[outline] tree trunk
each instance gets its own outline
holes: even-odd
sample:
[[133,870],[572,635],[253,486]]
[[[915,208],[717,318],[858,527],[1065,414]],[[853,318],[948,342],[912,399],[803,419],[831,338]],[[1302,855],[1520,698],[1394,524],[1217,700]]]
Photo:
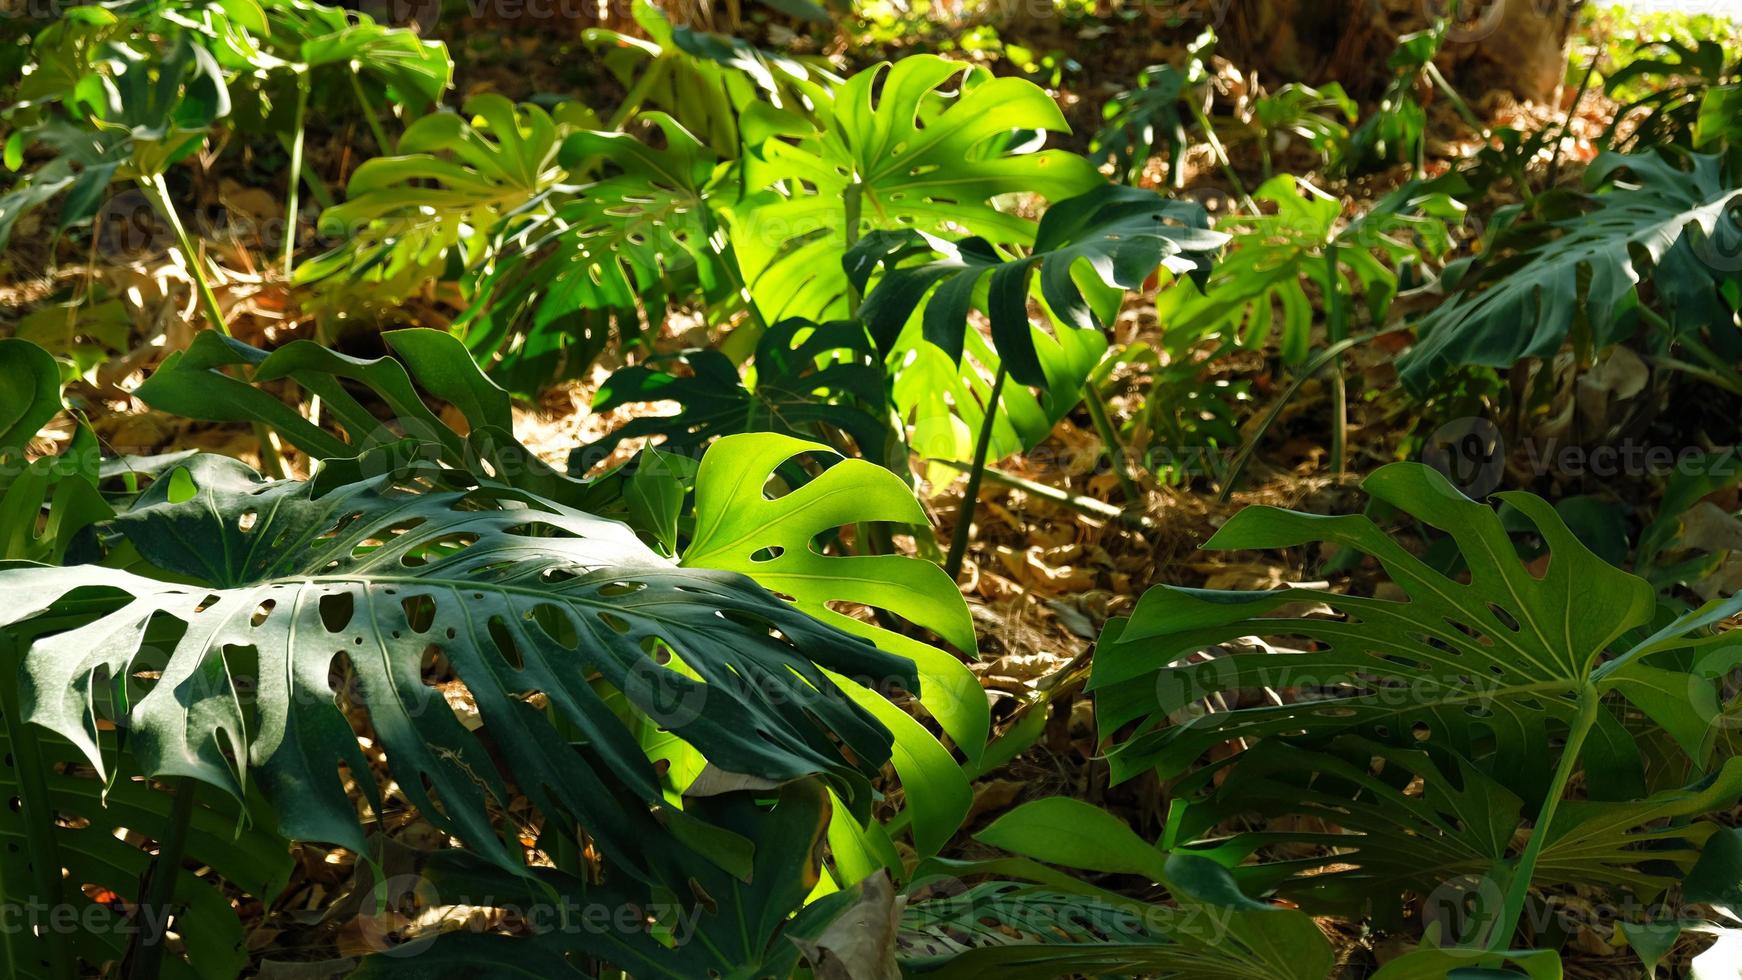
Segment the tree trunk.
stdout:
[[[1221,0],[1230,4],[1224,36],[1226,53],[1238,63],[1285,81],[1338,82],[1357,96],[1374,96],[1391,77],[1386,61],[1401,35],[1426,28],[1447,9],[1444,0]],[[1551,101],[1565,76],[1567,44],[1580,0],[1464,0],[1438,64],[1465,94],[1476,99],[1489,90],[1505,90],[1522,100]]]

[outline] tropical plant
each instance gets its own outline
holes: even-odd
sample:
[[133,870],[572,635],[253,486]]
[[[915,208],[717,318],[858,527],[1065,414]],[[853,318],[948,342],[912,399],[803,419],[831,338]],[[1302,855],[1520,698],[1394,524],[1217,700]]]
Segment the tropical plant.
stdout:
[[[1742,269],[1742,226],[1732,214],[1742,194],[1718,156],[1693,154],[1681,161],[1660,151],[1647,155],[1604,154],[1586,171],[1587,195],[1545,194],[1538,196],[1530,215],[1497,225],[1480,257],[1449,271],[1457,293],[1419,321],[1419,343],[1398,362],[1403,381],[1419,393],[1451,369],[1471,365],[1507,367],[1526,357],[1549,357],[1572,335],[1586,349],[1598,349],[1639,336],[1650,324],[1649,345],[1661,353],[1680,345],[1714,366],[1722,366],[1707,345],[1728,356],[1738,350],[1735,293]],[[1638,290],[1651,285],[1649,302]]]
[[[1166,776],[1182,775],[1211,748],[1236,740],[1280,745],[1254,757],[1249,803],[1293,795],[1283,808],[1334,807],[1357,869],[1326,880],[1320,893],[1345,901],[1363,898],[1361,846],[1372,845],[1376,871],[1402,813],[1368,776],[1364,745],[1333,739],[1357,736],[1416,753],[1394,754],[1378,780],[1395,787],[1421,776],[1444,789],[1409,805],[1422,823],[1410,836],[1413,869],[1432,875],[1424,847],[1443,834],[1448,873],[1468,869],[1493,896],[1464,939],[1485,950],[1509,940],[1532,883],[1561,874],[1661,889],[1664,880],[1624,869],[1635,862],[1622,835],[1669,813],[1697,814],[1715,806],[1736,774],[1726,767],[1712,796],[1705,785],[1632,803],[1641,759],[1617,714],[1637,714],[1666,734],[1697,769],[1711,765],[1719,725],[1719,682],[1742,648],[1711,628],[1739,605],[1719,602],[1673,619],[1658,616],[1651,586],[1593,556],[1542,499],[1519,492],[1500,498],[1530,521],[1549,549],[1546,570],[1534,574],[1519,560],[1500,518],[1423,465],[1399,463],[1380,469],[1362,484],[1373,498],[1450,536],[1469,576],[1461,582],[1431,568],[1364,516],[1321,517],[1261,507],[1243,510],[1208,543],[1211,548],[1271,548],[1325,542],[1373,557],[1407,598],[1398,600],[1299,587],[1244,594],[1160,587],[1146,594],[1129,619],[1109,626],[1093,669],[1097,716],[1116,782],[1154,768]],[[1564,791],[1582,763],[1591,775],[1591,804],[1564,802]],[[1179,825],[1204,830],[1229,809],[1213,804]],[[1533,809],[1535,831],[1517,851],[1505,843]],[[1374,882],[1373,901],[1391,901],[1405,877]],[[1218,648],[1244,636],[1259,640],[1241,653]],[[1235,842],[1223,859],[1234,865],[1252,848]],[[1238,692],[1271,692],[1257,705],[1235,700]],[[1697,846],[1705,831],[1666,831]],[[1300,867],[1283,865],[1267,884],[1274,886]],[[1292,743],[1318,749],[1320,756],[1288,754]],[[1327,614],[1298,613],[1303,603],[1323,605]],[[1275,778],[1294,785],[1259,788],[1272,771]],[[1250,751],[1225,774],[1236,781]],[[1334,802],[1351,792],[1368,802]],[[1230,707],[1202,709],[1206,698]],[[1370,820],[1362,806],[1384,808]]]

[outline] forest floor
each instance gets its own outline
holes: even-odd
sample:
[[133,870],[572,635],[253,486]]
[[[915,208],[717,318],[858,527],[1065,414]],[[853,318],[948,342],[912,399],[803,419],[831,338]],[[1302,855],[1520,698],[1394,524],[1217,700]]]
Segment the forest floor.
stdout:
[[[1416,434],[1399,425],[1389,351],[1376,348],[1353,354],[1349,459],[1341,474],[1331,458],[1329,387],[1309,382],[1264,437],[1243,486],[1224,503],[1213,478],[1225,455],[1175,485],[1144,479],[1141,500],[1126,500],[1087,416],[1067,418],[1035,452],[995,463],[999,474],[1104,503],[1125,517],[1096,516],[995,477],[986,484],[962,582],[981,636],[977,672],[999,700],[994,722],[1006,721],[1033,690],[1065,687],[1040,747],[978,782],[971,830],[1023,799],[1064,793],[1108,805],[1153,837],[1165,814],[1159,787],[1141,778],[1109,791],[1086,698],[1075,696],[1086,675],[1086,655],[1106,619],[1126,612],[1145,589],[1160,582],[1214,588],[1265,588],[1309,578],[1321,555],[1299,554],[1293,565],[1254,555],[1200,552],[1198,547],[1239,507],[1261,502],[1324,513],[1360,507],[1359,477],[1407,452]],[[257,459],[252,433],[243,428],[172,420],[141,405],[129,392],[163,352],[185,346],[195,321],[187,276],[161,228],[116,222],[86,255],[67,255],[47,229],[21,224],[0,269],[0,330],[48,310],[74,286],[96,283],[115,305],[116,330],[133,333],[137,355],[98,370],[72,394],[113,453],[144,454],[195,447]],[[275,260],[281,161],[267,156],[196,174],[184,189],[210,257],[225,273],[218,292],[238,338],[268,347],[313,334]],[[453,19],[436,25],[456,60],[458,96],[494,90],[518,99],[553,92],[608,107],[622,90],[581,40],[532,25]],[[348,856],[303,846],[300,876],[291,894],[257,922],[256,948],[300,949],[310,964],[269,966],[260,976],[315,977],[362,947],[354,923],[360,901]],[[1063,27],[1055,21],[1043,37],[1007,36],[1037,50],[1059,50],[1080,68],[1055,88],[1081,142],[1092,129],[1102,102],[1148,66],[1176,56],[1193,33],[1190,23],[1130,30],[1142,43],[1115,43],[1092,23]],[[516,436],[560,467],[573,446],[599,438],[624,419],[588,411],[597,383],[626,361],[621,352],[603,358],[589,378],[559,386],[517,412]],[[1499,96],[1475,101],[1489,122],[1523,128],[1557,122],[1570,110],[1568,165],[1582,164],[1615,108],[1598,92],[1574,106],[1521,105]],[[310,134],[308,165],[332,187],[340,187],[359,160],[375,152],[365,131],[323,129],[318,121]],[[1637,977],[1637,965],[1613,931],[1568,937],[1569,977]],[[1435,104],[1431,169],[1476,151],[1481,141],[1443,103]],[[1286,167],[1345,199],[1352,213],[1407,178],[1402,171],[1351,182],[1323,181],[1309,159]],[[1264,358],[1255,356],[1220,369],[1253,385],[1248,434],[1279,388]],[[1153,337],[1159,329],[1152,296],[1133,296],[1115,327],[1122,343]],[[396,322],[445,328],[457,311],[453,297],[431,293],[394,314]],[[942,541],[948,539],[960,500],[962,480],[924,487]],[[414,847],[438,845],[433,828],[406,811],[386,820],[385,837]],[[1188,188],[1198,196],[1226,190],[1204,146],[1187,153]],[[1340,936],[1350,979],[1363,977],[1387,953],[1363,936]],[[869,61],[882,52],[824,40],[786,38],[799,52]],[[344,352],[366,357],[382,352],[373,331],[360,330],[333,339]],[[680,313],[659,342],[663,350],[686,347],[686,319]],[[1137,406],[1115,398],[1112,410],[1123,417]],[[431,910],[431,916],[465,915],[465,910]],[[1236,168],[1256,168],[1237,151]]]

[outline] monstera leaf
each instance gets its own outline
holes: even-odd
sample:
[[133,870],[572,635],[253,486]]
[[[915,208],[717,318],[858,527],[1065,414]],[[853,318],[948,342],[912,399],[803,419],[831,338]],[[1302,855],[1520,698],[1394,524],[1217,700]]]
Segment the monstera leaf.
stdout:
[[[1740,275],[1735,256],[1742,254],[1742,226],[1731,211],[1742,198],[1742,189],[1726,178],[1721,157],[1693,154],[1685,171],[1665,154],[1644,155],[1602,154],[1586,174],[1588,183],[1605,188],[1592,196],[1589,212],[1513,224],[1499,234],[1478,264],[1462,277],[1459,291],[1421,320],[1418,344],[1399,360],[1400,376],[1413,390],[1424,390],[1451,368],[1473,365],[1507,368],[1525,357],[1547,357],[1559,349],[1576,323],[1582,325],[1595,348],[1625,340],[1636,319],[1629,315],[1639,285],[1649,280],[1668,321],[1677,332],[1694,334],[1711,324],[1728,322],[1734,317],[1720,290]],[[1632,175],[1632,182],[1618,178],[1623,171]]]
[[[876,289],[867,296],[861,314],[886,351],[892,346],[915,309],[924,301],[923,336],[959,362],[963,353],[968,314],[983,281],[990,279],[986,292],[993,344],[1013,380],[1030,385],[1045,385],[1049,378],[1037,354],[1028,312],[1031,273],[1038,279],[1040,295],[1062,329],[1097,330],[1114,319],[1125,291],[1138,288],[1160,267],[1177,276],[1208,270],[1208,257],[1228,239],[1208,229],[1208,217],[1198,204],[1171,201],[1149,191],[1110,184],[1051,206],[1040,221],[1032,251],[1025,257],[1008,259],[982,238],[952,244],[916,231],[872,233],[846,259],[855,288],[863,289],[874,265],[880,262],[887,268]],[[915,266],[895,263],[899,250],[914,245],[947,257]]]
[[[783,54],[759,48],[739,38],[703,32],[672,24],[666,14],[650,0],[634,0],[630,12],[642,32],[640,36],[595,28],[582,33],[586,43],[602,50],[601,59],[626,89],[641,94],[642,101],[670,113],[715,152],[729,159],[739,156],[742,116],[758,104],[803,113],[828,99],[828,91],[840,80],[825,69]],[[626,122],[627,114],[640,109],[641,103],[627,102],[617,112]]]
[[[816,780],[805,780],[782,786],[771,809],[760,808],[744,793],[690,800],[696,814],[755,843],[755,862],[749,874],[741,877],[713,868],[700,868],[692,886],[709,900],[693,908],[678,908],[628,881],[589,882],[543,868],[532,883],[468,859],[462,852],[437,853],[425,875],[435,891],[451,901],[510,910],[533,927],[529,936],[513,937],[450,932],[426,943],[368,958],[352,977],[356,980],[409,980],[428,976],[433,961],[444,971],[549,978],[592,977],[576,963],[587,958],[611,962],[637,978],[789,977],[801,954],[798,943],[841,908],[827,898],[799,911],[820,877],[818,846],[829,816],[828,794]],[[655,923],[623,928],[617,918],[606,928],[585,925],[586,919],[553,920],[553,894],[558,907],[579,910],[637,910],[645,916],[666,911]]]
[[[882,363],[863,328],[852,322],[818,325],[793,318],[771,327],[759,340],[753,360],[754,382],[743,381],[736,366],[720,351],[705,349],[619,370],[601,387],[592,407],[598,413],[629,404],[663,401],[678,402],[679,413],[668,416],[638,415],[600,441],[576,449],[571,456],[571,472],[588,473],[592,462],[606,458],[624,439],[662,436],[661,449],[695,456],[717,437],[742,433],[771,432],[815,440],[827,439],[830,428],[852,437],[862,457],[889,468],[906,461],[891,458],[886,450],[893,436],[888,419],[888,394]],[[674,373],[680,363],[688,373]]]
[[[745,573],[770,590],[789,597],[797,608],[913,663],[921,682],[921,702],[970,760],[978,760],[989,728],[989,709],[975,676],[953,655],[899,632],[846,615],[837,606],[859,606],[888,613],[933,632],[958,649],[972,654],[976,642],[969,612],[953,582],[935,563],[897,554],[832,556],[816,551],[815,540],[845,524],[878,521],[925,527],[929,520],[910,489],[890,471],[860,459],[839,459],[808,483],[772,500],[763,491],[779,467],[802,454],[836,455],[825,446],[771,433],[721,438],[704,457],[696,481],[695,530],[681,558],[685,567],[720,569]],[[848,690],[854,698],[896,734],[896,766],[913,809],[916,844],[923,853],[933,853],[954,833],[972,800],[967,782],[947,751],[913,718],[873,693]]]
[[1157,317],[1164,323],[1177,323],[1221,335],[1249,347],[1260,347],[1276,335],[1284,360],[1292,364],[1305,360],[1312,342],[1313,300],[1306,287],[1311,282],[1320,296],[1363,298],[1371,320],[1382,322],[1398,289],[1398,268],[1425,255],[1443,254],[1450,244],[1445,222],[1459,218],[1462,208],[1443,194],[1417,195],[1410,184],[1388,196],[1354,221],[1342,222],[1342,202],[1291,176],[1281,175],[1263,184],[1253,196],[1276,206],[1275,214],[1239,215],[1220,223],[1223,230],[1233,230],[1233,246],[1211,273],[1202,291],[1186,282],[1158,296]]
[[[52,616],[57,631],[36,639],[25,658],[22,702],[30,720],[69,740],[102,772],[111,768],[94,725],[103,716],[122,724],[143,773],[186,777],[239,796],[254,784],[272,801],[287,835],[364,849],[362,831],[334,764],[369,772],[334,690],[334,676],[350,679],[401,790],[425,816],[503,867],[522,867],[492,811],[508,802],[508,779],[551,820],[567,815],[634,875],[681,883],[696,860],[732,863],[740,848],[664,801],[653,767],[601,695],[612,690],[725,770],[778,782],[818,775],[860,814],[869,804],[869,778],[889,755],[889,734],[842,693],[824,670],[917,688],[910,665],[793,610],[740,576],[674,568],[643,546],[627,528],[506,487],[476,485],[463,472],[416,465],[344,485],[265,481],[234,461],[200,455],[154,485],[115,523],[152,575],[93,566],[0,569],[1,625],[15,627]],[[445,663],[470,693],[496,752],[472,735],[421,671],[430,662]],[[552,716],[574,732],[574,742],[557,735]]]
[[492,92],[468,99],[464,115],[441,113],[423,116],[405,129],[394,156],[372,158],[359,166],[346,186],[347,201],[322,212],[320,231],[343,244],[298,266],[295,280],[306,284],[339,276],[376,285],[367,296],[384,304],[409,293],[442,268],[448,251],[460,245],[479,251],[487,233],[504,215],[523,206],[564,175],[557,163],[558,144],[566,129],[579,128],[592,120],[589,112],[567,105],[557,118],[535,105],[514,103]]
[[[1396,748],[1354,736],[1340,736],[1318,751],[1278,741],[1261,742],[1232,765],[1207,768],[1180,786],[1169,831],[1179,842],[1233,867],[1261,848],[1304,844],[1322,855],[1278,864],[1234,867],[1236,876],[1272,879],[1280,894],[1315,912],[1396,919],[1406,894],[1429,895],[1444,888],[1478,889],[1481,882],[1503,881],[1521,829],[1529,818],[1523,800],[1468,761],[1436,747]],[[1626,891],[1642,902],[1654,902],[1698,858],[1702,843],[1720,827],[1713,822],[1680,820],[1727,807],[1742,790],[1742,759],[1730,759],[1714,777],[1694,786],[1626,802],[1571,800],[1556,811],[1532,879],[1538,886],[1575,885],[1611,893]],[[1311,818],[1336,830],[1254,832],[1192,844],[1200,836],[1248,817],[1261,817],[1272,826],[1293,826],[1284,817]]]
[[[999,246],[1031,243],[1035,229],[1028,219],[995,208],[991,199],[1004,194],[1033,193],[1054,201],[1087,191],[1102,180],[1084,159],[1060,150],[1026,152],[1012,137],[1019,130],[1064,131],[1063,115],[1043,89],[1017,77],[985,79],[962,64],[929,55],[916,55],[861,71],[841,85],[833,103],[816,109],[822,125],[814,130],[790,117],[768,123],[777,131],[745,159],[745,186],[758,190],[732,211],[733,236],[752,296],[770,320],[799,315],[819,322],[846,316],[848,283],[839,258],[841,251],[872,230],[907,228],[938,236],[974,235]],[[773,197],[759,191],[773,186],[782,189]],[[959,81],[957,92],[943,87]]]
[[[975,836],[979,841],[1034,860],[1077,870],[1137,876],[1167,886],[1173,906],[1151,906],[1107,893],[1098,893],[1137,915],[1145,933],[1161,938],[1138,943],[1132,936],[1109,936],[1098,942],[1045,945],[1027,942],[983,946],[957,956],[941,974],[955,977],[985,976],[989,970],[1039,978],[1066,974],[1127,972],[1175,980],[1232,980],[1259,976],[1301,980],[1326,980],[1335,961],[1329,946],[1313,921],[1302,912],[1258,902],[1243,894],[1225,868],[1196,855],[1164,853],[1138,836],[1123,820],[1093,805],[1061,796],[1030,801],[1003,815]],[[1057,872],[1001,861],[990,864],[1044,881]],[[1073,884],[1071,892],[1080,896],[1084,887]]]
[[1090,142],[1091,160],[1098,165],[1112,163],[1117,178],[1129,185],[1138,185],[1149,160],[1164,148],[1175,180],[1183,181],[1184,172],[1179,162],[1186,143],[1185,120],[1181,113],[1188,75],[1170,64],[1147,67],[1139,76],[1137,88],[1123,92],[1106,103],[1102,108],[1103,123]]
[[[205,868],[201,873],[156,867],[144,841],[162,842],[177,833],[171,796],[146,782],[122,757],[108,783],[88,770],[83,752],[70,743],[27,725],[17,709],[15,686],[9,678],[0,712],[0,751],[9,763],[0,773],[0,791],[12,804],[0,811],[0,881],[19,925],[0,934],[0,951],[13,978],[43,980],[100,975],[105,967],[121,962],[149,916],[175,915],[173,929],[186,939],[180,952],[167,954],[160,964],[163,977],[235,976],[250,962],[246,935],[225,886],[270,903],[285,888],[291,864],[287,843],[269,829],[270,815],[254,809],[254,824],[237,831],[242,809],[230,798],[214,793],[196,799],[184,824],[184,854]],[[150,875],[175,875],[170,893],[175,909],[139,908]],[[22,644],[0,635],[0,663],[14,676]],[[107,751],[117,750],[112,732],[101,737]]]
[[[1508,788],[1535,803],[1544,791],[1552,732],[1571,722],[1586,696],[1619,691],[1698,761],[1706,756],[1718,707],[1712,677],[1742,650],[1742,644],[1700,634],[1723,609],[1700,610],[1643,639],[1634,639],[1655,617],[1651,585],[1597,558],[1570,532],[1550,504],[1518,491],[1500,495],[1547,544],[1547,569],[1536,575],[1518,559],[1505,525],[1491,508],[1466,498],[1437,472],[1421,464],[1397,463],[1378,470],[1362,484],[1370,496],[1449,536],[1469,573],[1468,582],[1451,579],[1391,539],[1366,515],[1317,516],[1263,507],[1246,508],[1226,524],[1206,545],[1213,549],[1284,548],[1322,541],[1374,558],[1407,599],[1386,599],[1300,586],[1247,594],[1160,586],[1144,594],[1128,620],[1110,625],[1099,646],[1091,681],[1102,738],[1118,739],[1108,752],[1114,778],[1121,781],[1153,767],[1168,775],[1181,773],[1212,746],[1237,739],[1358,732],[1386,742],[1428,734],[1468,758],[1477,759]],[[1204,713],[1192,707],[1203,699],[1240,692],[1269,692],[1258,704]],[[1217,648],[1249,636],[1264,642],[1238,653]]]
[[496,250],[495,262],[479,280],[472,303],[456,325],[474,354],[484,361],[497,358],[497,369],[519,382],[510,386],[524,394],[554,378],[582,373],[609,342],[612,325],[631,338],[640,336],[642,318],[661,323],[668,295],[691,281],[707,296],[717,295],[723,282],[710,200],[717,158],[672,118],[660,112],[646,115],[663,130],[665,147],[657,150],[624,133],[580,132],[566,138],[558,158],[568,170],[579,173],[599,164],[610,168],[611,174],[569,195],[550,211],[513,228]]
[[264,5],[273,43],[290,60],[311,70],[339,65],[376,84],[379,95],[412,113],[421,113],[438,102],[450,83],[453,66],[443,41],[421,39],[414,30],[381,25],[367,14],[303,0],[274,0]]

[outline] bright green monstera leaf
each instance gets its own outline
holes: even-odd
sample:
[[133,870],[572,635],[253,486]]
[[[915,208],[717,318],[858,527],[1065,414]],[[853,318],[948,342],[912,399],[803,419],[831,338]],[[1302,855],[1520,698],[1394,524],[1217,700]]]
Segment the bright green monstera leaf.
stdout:
[[[1052,945],[1024,943],[983,947],[954,959],[942,975],[957,977],[983,976],[990,970],[1037,978],[1073,973],[1129,972],[1172,980],[1232,980],[1268,976],[1285,980],[1326,980],[1335,961],[1329,945],[1312,920],[1302,912],[1253,900],[1242,892],[1227,869],[1196,855],[1168,854],[1143,839],[1120,818],[1090,803],[1065,797],[1047,797],[1016,807],[975,835],[976,840],[1029,859],[1080,871],[1137,876],[1167,886],[1173,905],[1160,908],[1100,892],[1140,915],[1149,932],[1159,934],[1162,940]],[[1020,863],[992,862],[1006,872],[1022,870]],[[1023,875],[1045,881],[1050,869],[1040,868]]]
[[[1317,751],[1276,740],[1259,743],[1231,765],[1206,768],[1177,787],[1169,831],[1175,843],[1229,865],[1238,878],[1259,882],[1314,913],[1374,917],[1381,927],[1400,927],[1405,894],[1430,895],[1442,889],[1474,890],[1505,880],[1520,832],[1533,816],[1519,797],[1465,759],[1428,744],[1418,748],[1393,747],[1352,735],[1339,736]],[[1681,820],[1728,807],[1742,791],[1742,759],[1729,759],[1715,777],[1692,786],[1625,801],[1570,800],[1556,810],[1532,879],[1539,886],[1573,885],[1654,903],[1699,856],[1702,843],[1720,828],[1714,822]],[[1305,857],[1269,865],[1245,863],[1262,848],[1299,844]],[[1310,826],[1312,830],[1265,830],[1219,837],[1217,830],[1259,817],[1269,827]]]
[[1690,153],[1686,170],[1664,153],[1629,155],[1605,153],[1587,170],[1587,183],[1599,191],[1590,196],[1588,210],[1568,214],[1566,198],[1544,196],[1545,217],[1504,226],[1478,260],[1460,279],[1458,291],[1421,320],[1418,343],[1399,360],[1400,377],[1415,391],[1425,390],[1452,368],[1474,365],[1506,368],[1527,357],[1547,357],[1559,350],[1575,324],[1585,324],[1592,346],[1600,348],[1628,338],[1638,318],[1627,315],[1640,284],[1651,282],[1656,302],[1676,332],[1695,335],[1712,324],[1731,322],[1734,299],[1725,299],[1724,289],[1735,290],[1739,272],[1734,257],[1742,251],[1742,227],[1733,214],[1742,192],[1720,157]]
[[[888,470],[863,460],[841,458],[826,446],[776,434],[748,434],[722,438],[705,454],[696,479],[695,530],[681,557],[684,566],[741,572],[815,617],[913,662],[921,680],[920,701],[970,760],[979,758],[990,722],[986,698],[973,674],[952,654],[893,630],[849,616],[839,606],[859,606],[890,613],[933,632],[964,653],[976,650],[972,621],[958,589],[936,564],[904,555],[829,556],[817,551],[816,539],[847,524],[878,522],[924,526],[928,519],[909,487]],[[857,700],[896,733],[896,766],[913,809],[916,840],[923,852],[932,853],[954,832],[972,799],[966,781],[947,751],[908,714],[868,692]],[[766,488],[782,464],[804,454],[829,458],[832,465],[806,484],[771,500]]]
[[[874,232],[848,253],[846,263],[855,288],[863,289],[874,267],[882,263],[886,270],[876,289],[867,296],[861,314],[885,350],[891,349],[914,311],[924,301],[923,337],[959,362],[963,354],[969,314],[985,281],[992,341],[1012,379],[1026,385],[1045,385],[1049,379],[1036,348],[1028,307],[1031,279],[1037,279],[1041,298],[1061,329],[1097,330],[1114,320],[1125,291],[1139,288],[1159,267],[1179,275],[1208,270],[1208,259],[1228,238],[1208,230],[1208,216],[1197,203],[1171,201],[1150,191],[1109,184],[1051,206],[1040,220],[1032,250],[1024,257],[1007,257],[983,239],[973,238],[953,243],[913,230]],[[945,257],[915,265],[900,265],[897,256],[916,247],[921,252]]]
[[[733,210],[732,234],[752,296],[770,321],[797,315],[820,322],[848,315],[848,283],[839,254],[867,231],[906,228],[944,237],[976,236],[998,245],[1027,245],[1033,240],[1034,223],[993,205],[999,195],[1028,192],[1057,201],[1089,190],[1103,180],[1083,158],[1061,150],[1028,151],[1013,138],[1019,130],[1060,132],[1066,128],[1061,111],[1042,88],[1019,78],[984,78],[969,66],[930,55],[913,55],[859,72],[841,85],[832,104],[816,108],[822,126],[814,131],[791,115],[768,124],[779,134],[767,139],[745,159],[745,183],[754,193]],[[779,186],[778,195],[761,192]]]
[[[1429,733],[1448,747],[1481,762],[1513,791],[1533,800],[1544,792],[1553,731],[1571,723],[1588,688],[1597,695],[1618,690],[1697,759],[1703,758],[1717,708],[1713,678],[1742,651],[1742,643],[1699,633],[1722,615],[1722,608],[1693,613],[1640,643],[1622,640],[1652,623],[1656,606],[1652,586],[1591,554],[1545,501],[1523,492],[1501,494],[1547,544],[1547,569],[1536,575],[1521,560],[1498,514],[1461,494],[1439,472],[1418,463],[1396,463],[1378,470],[1362,483],[1370,496],[1450,536],[1470,574],[1467,582],[1450,578],[1414,555],[1365,515],[1318,516],[1264,507],[1249,507],[1230,520],[1206,546],[1215,549],[1283,549],[1321,541],[1373,557],[1406,599],[1388,599],[1301,587],[1245,593],[1158,586],[1144,595],[1128,620],[1111,623],[1099,646],[1090,686],[1116,781],[1155,767],[1168,776],[1183,772],[1210,747],[1237,739],[1360,732],[1387,743]],[[1252,705],[1205,713],[1193,707],[1204,699],[1239,691],[1268,692]]]
[[563,135],[593,122],[590,112],[569,103],[559,107],[556,116],[533,104],[516,104],[496,93],[484,93],[467,100],[464,114],[444,112],[424,116],[405,128],[393,155],[368,159],[353,173],[346,187],[347,200],[321,213],[321,232],[341,244],[297,266],[296,282],[366,282],[373,288],[341,295],[385,304],[407,295],[443,269],[449,250],[461,246],[475,254],[482,251],[489,232],[502,217],[526,204],[565,176],[556,156]]
[[[603,698],[612,691],[725,770],[777,782],[818,775],[860,815],[870,806],[869,778],[890,755],[890,734],[839,690],[828,673],[916,687],[911,664],[794,610],[741,576],[675,567],[643,546],[628,528],[506,487],[474,484],[464,473],[419,464],[344,485],[265,481],[234,461],[198,455],[152,486],[115,524],[143,561],[134,572],[97,567],[14,566],[0,571],[0,626],[54,617],[59,631],[36,639],[25,658],[23,704],[30,720],[77,744],[93,765],[110,767],[93,726],[99,717],[124,722],[140,770],[159,776],[185,776],[239,795],[252,782],[273,802],[286,835],[364,850],[363,833],[335,766],[369,772],[335,690],[333,677],[350,678],[344,698],[365,708],[399,787],[427,818],[505,868],[523,865],[497,816],[510,781],[549,818],[572,817],[612,859],[649,880],[681,883],[695,861],[732,862],[741,851],[666,802],[651,762]],[[472,696],[496,753],[472,735],[421,672],[429,659],[447,663]],[[552,717],[574,732],[573,741],[558,736]]]

